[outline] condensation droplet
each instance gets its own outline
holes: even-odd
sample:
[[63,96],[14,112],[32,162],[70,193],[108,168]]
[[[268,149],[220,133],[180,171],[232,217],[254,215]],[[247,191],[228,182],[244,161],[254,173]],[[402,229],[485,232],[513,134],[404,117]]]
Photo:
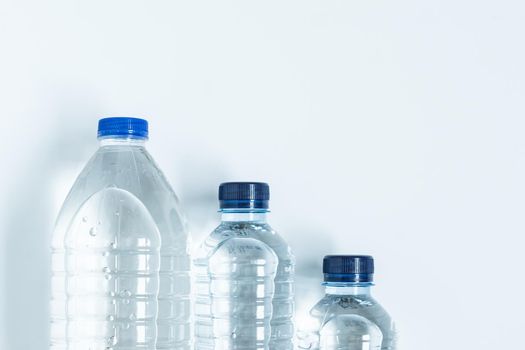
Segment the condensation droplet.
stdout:
[[82,217],[82,222],[84,222],[84,223],[88,221],[88,217],[87,216],[83,216],[85,217]]
[[110,347],[114,345],[116,345],[117,341],[116,342],[116,338],[114,335],[109,337],[108,336],[107,343]]
[[125,329],[129,329],[130,328],[130,324],[128,323],[126,323],[122,325],[122,328]]
[[131,297],[132,293],[129,290],[125,289],[123,290],[118,294],[122,297],[127,297],[127,298]]
[[109,254],[109,252],[105,251],[102,253],[102,256],[107,257]]
[[132,294],[129,290],[124,290],[120,292],[119,295],[122,299],[122,303],[126,304],[130,304],[130,298]]
[[95,227],[91,227],[89,231],[89,234],[94,237],[95,235],[96,237],[97,231]]
[[114,321],[115,319],[116,318],[112,315],[109,315],[105,318],[109,321]]
[[129,316],[129,319],[132,321],[136,319],[136,315],[133,313],[132,312]]
[[116,246],[115,242],[111,242],[109,245],[110,249],[115,249],[116,247]]
[[104,267],[103,270],[104,273],[111,273],[111,269],[108,267]]
[[111,299],[111,304],[115,305],[117,302],[117,300],[115,298],[115,292],[109,292],[109,296]]
[[116,211],[115,214],[115,216],[119,217],[120,216],[120,212],[118,211]]
[[110,280],[112,277],[112,275],[110,274],[105,274],[104,278],[107,280]]

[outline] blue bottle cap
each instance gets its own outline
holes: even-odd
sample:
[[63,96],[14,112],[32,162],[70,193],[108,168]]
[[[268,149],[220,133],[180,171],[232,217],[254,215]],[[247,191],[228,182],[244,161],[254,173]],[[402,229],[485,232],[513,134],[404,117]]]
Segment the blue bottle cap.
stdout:
[[218,196],[221,209],[254,209],[267,210],[270,197],[269,190],[269,186],[267,183],[257,182],[229,182],[220,184]]
[[148,122],[144,119],[128,117],[109,117],[98,120],[98,138],[111,137],[115,137],[147,139],[148,137]]
[[353,282],[358,283],[362,282],[364,283],[373,282],[374,266],[374,261],[372,256],[366,255],[329,255],[324,257],[323,262],[323,266],[324,282]]

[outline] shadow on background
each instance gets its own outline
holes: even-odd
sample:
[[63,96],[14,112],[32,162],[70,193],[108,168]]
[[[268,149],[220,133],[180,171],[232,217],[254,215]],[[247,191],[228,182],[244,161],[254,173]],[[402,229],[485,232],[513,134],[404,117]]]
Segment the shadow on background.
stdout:
[[57,183],[57,179],[64,179],[63,173],[73,172],[89,153],[93,134],[93,124],[88,118],[80,118],[87,114],[93,115],[91,110],[85,110],[79,115],[79,108],[85,107],[85,102],[71,101],[58,116],[54,135],[42,135],[36,153],[20,168],[15,182],[11,184],[8,196],[10,211],[5,222],[6,244],[4,259],[5,310],[4,319],[7,349],[47,349],[49,322],[48,317],[50,262],[50,238],[56,213],[53,201],[57,196],[57,186],[70,187],[72,183]]

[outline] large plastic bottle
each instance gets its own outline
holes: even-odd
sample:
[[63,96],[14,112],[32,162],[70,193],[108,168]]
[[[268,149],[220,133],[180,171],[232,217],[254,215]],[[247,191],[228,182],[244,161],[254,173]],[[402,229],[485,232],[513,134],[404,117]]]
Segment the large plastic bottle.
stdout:
[[371,295],[370,289],[373,284],[374,262],[372,256],[360,255],[333,255],[324,257],[323,263],[324,283],[326,294],[312,309],[310,313],[314,321],[310,330],[298,333],[299,349],[343,350],[396,350],[396,335],[394,323],[388,314],[383,308]]
[[195,332],[195,350],[254,350],[258,349],[283,350],[291,350],[293,333],[293,283],[295,260],[288,245],[267,223],[269,188],[265,183],[232,182],[220,184],[219,193],[222,222],[203,242],[194,261],[196,277]]
[[190,264],[185,226],[179,210],[177,197],[145,148],[148,132],[147,120],[134,118],[106,118],[99,121],[98,136],[100,146],[80,174],[68,195],[59,214],[52,239],[51,350],[73,350],[190,349]]

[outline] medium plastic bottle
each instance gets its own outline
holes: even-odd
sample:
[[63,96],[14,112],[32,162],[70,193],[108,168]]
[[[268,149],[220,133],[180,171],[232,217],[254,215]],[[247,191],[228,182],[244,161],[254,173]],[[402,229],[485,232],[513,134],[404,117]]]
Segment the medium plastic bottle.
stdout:
[[324,283],[326,294],[312,309],[310,314],[314,321],[311,329],[298,334],[299,349],[344,350],[396,350],[396,335],[394,323],[388,314],[383,308],[371,295],[371,288],[373,284],[374,262],[372,256],[356,255],[325,256],[323,263]]
[[219,188],[219,198],[222,217],[222,222],[203,242],[194,261],[196,277],[195,330],[195,350],[227,350],[231,349],[246,350],[266,349],[275,350],[291,350],[293,333],[293,283],[295,259],[288,245],[267,223],[269,188],[266,183],[252,183],[235,182],[221,184]]
[[145,148],[148,132],[147,120],[134,118],[107,118],[99,120],[98,137],[101,145],[78,177],[67,197],[58,216],[52,240],[51,350],[73,350],[190,349],[190,289],[189,258],[185,226],[178,207],[178,200],[167,181]]

